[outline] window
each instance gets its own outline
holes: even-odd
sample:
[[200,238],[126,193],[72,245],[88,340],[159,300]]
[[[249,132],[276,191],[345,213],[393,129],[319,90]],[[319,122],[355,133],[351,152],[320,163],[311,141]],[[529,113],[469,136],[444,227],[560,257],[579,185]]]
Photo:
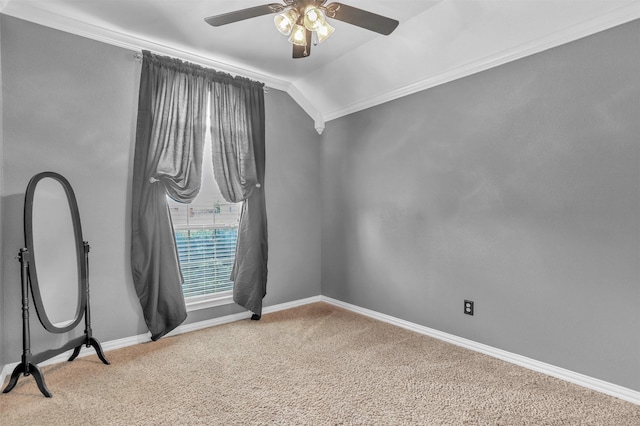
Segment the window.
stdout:
[[195,200],[190,204],[179,203],[168,197],[174,229],[180,264],[184,280],[183,290],[188,310],[200,309],[231,302],[233,283],[229,280],[234,261],[241,207],[242,203],[228,203],[223,198],[214,179],[211,157],[211,137],[207,135],[205,143],[201,190]]

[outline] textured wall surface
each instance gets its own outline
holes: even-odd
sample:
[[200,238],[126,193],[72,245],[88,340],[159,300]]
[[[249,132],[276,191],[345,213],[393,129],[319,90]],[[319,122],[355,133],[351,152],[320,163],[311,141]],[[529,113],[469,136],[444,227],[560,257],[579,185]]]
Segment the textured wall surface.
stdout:
[[[322,138],[313,132],[313,123],[287,95],[272,89],[267,96],[267,166],[266,185],[270,245],[269,286],[265,306],[322,294],[640,391],[640,315],[637,306],[640,301],[640,97],[639,22],[632,23],[396,101],[329,122]],[[21,351],[19,265],[14,259],[22,243],[22,213],[24,192],[29,178],[42,170],[57,170],[71,181],[78,199],[84,234],[91,245],[92,310],[95,336],[105,342],[146,332],[129,273],[130,184],[139,66],[129,51],[4,16],[0,17],[2,136],[0,140],[2,184],[2,274],[0,278],[0,364],[18,361]],[[190,313],[188,323],[239,312],[240,308],[230,305]],[[34,353],[67,338],[44,335],[34,325]],[[464,298],[476,301],[476,313],[472,318],[461,313]]]
[[[3,188],[3,174],[1,166],[3,155],[3,104],[3,97],[0,83],[0,241],[4,241],[4,233],[2,229],[3,217],[3,204],[2,200]],[[5,340],[5,336],[6,332],[3,323],[4,321],[2,312],[0,315],[0,367],[5,364],[5,355],[2,346]],[[0,273],[0,307],[4,307],[4,277],[2,273]],[[0,41],[0,82],[2,82],[2,44]],[[0,243],[0,265],[3,265],[3,261],[4,257],[3,252],[3,245]],[[2,31],[2,19],[0,19],[0,35]]]
[[[64,175],[73,186],[78,201],[84,236],[91,244],[90,275],[93,334],[102,342],[136,335],[146,332],[129,267],[130,195],[140,63],[134,59],[133,52],[1,15],[1,35],[3,108],[4,112],[2,170],[4,181],[2,204],[5,220],[1,231],[3,244],[3,300],[0,326],[5,335],[1,345],[0,361],[7,363],[19,361],[21,353],[20,269],[15,257],[24,244],[22,218],[24,194],[29,179],[38,172],[52,170]],[[272,89],[265,97],[267,113],[267,163],[265,188],[269,222],[270,248],[268,294],[264,306],[318,295],[320,291],[320,222],[319,136],[313,133],[313,123],[287,95]],[[53,336],[42,333],[33,311],[33,352],[54,347],[68,340],[68,336]],[[200,321],[242,311],[236,304],[190,312],[187,322]],[[297,117],[291,122],[287,116]]]
[[[323,294],[337,299],[640,391],[640,234],[640,57],[640,22],[636,21],[596,35],[328,123],[323,139]],[[463,314],[463,299],[475,300],[475,316]]]
[[[4,179],[3,204],[5,219],[3,226],[5,300],[2,312],[6,337],[3,347],[7,362],[17,362],[21,353],[20,272],[19,263],[14,260],[20,248],[24,246],[22,217],[25,190],[29,179],[37,173],[48,170],[58,172],[69,180],[77,198],[84,238],[91,245],[90,260],[90,283],[93,332],[102,342],[145,332],[128,265],[128,241],[130,194],[130,166],[132,158],[139,65],[129,51],[46,28],[2,15],[3,87],[4,122],[3,131],[5,143],[2,165]],[[69,339],[64,335],[47,335],[42,329],[32,308],[32,353],[57,347]],[[73,334],[82,334],[83,327],[79,327]]]

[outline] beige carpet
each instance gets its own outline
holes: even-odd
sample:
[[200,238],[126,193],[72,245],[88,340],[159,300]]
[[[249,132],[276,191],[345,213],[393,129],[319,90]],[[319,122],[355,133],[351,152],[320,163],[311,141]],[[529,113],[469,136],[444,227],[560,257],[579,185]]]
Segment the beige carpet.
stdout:
[[15,389],[8,394],[0,394],[0,424],[7,425],[188,425],[495,425],[640,425],[640,406],[611,397],[483,355],[322,303],[318,303],[263,316],[260,322],[246,320],[109,352],[110,366],[103,365],[95,355],[42,368],[53,398],[43,398],[31,377],[21,377]]

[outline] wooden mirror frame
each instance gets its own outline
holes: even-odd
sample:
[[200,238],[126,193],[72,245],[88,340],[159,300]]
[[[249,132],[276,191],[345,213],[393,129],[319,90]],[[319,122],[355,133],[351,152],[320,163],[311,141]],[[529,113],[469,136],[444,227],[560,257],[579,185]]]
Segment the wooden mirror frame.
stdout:
[[[89,243],[83,240],[78,209],[75,196],[70,184],[65,178],[54,172],[43,172],[36,175],[29,181],[25,197],[24,220],[25,242],[27,247],[20,249],[18,257],[21,267],[22,340],[23,346],[21,361],[14,369],[8,384],[2,393],[8,393],[15,387],[21,375],[33,377],[42,394],[46,397],[53,397],[46,385],[42,371],[37,364],[72,349],[74,350],[68,361],[72,361],[78,357],[82,347],[93,347],[100,360],[105,364],[111,364],[105,357],[100,343],[92,334],[89,301],[89,277],[88,255],[90,248]],[[35,257],[31,254],[34,250],[33,243],[33,205],[35,191],[38,183],[44,178],[53,178],[64,188],[72,219],[74,233],[78,278],[78,294],[75,318],[60,328],[52,324],[46,312],[40,291],[35,265]],[[46,330],[52,333],[64,333],[76,327],[84,317],[85,323],[84,335],[76,337],[56,349],[51,349],[35,354],[31,353],[29,287],[31,287],[32,296],[40,322]]]
[[[84,245],[78,208],[74,192],[66,178],[54,172],[42,172],[32,177],[28,184],[25,197],[24,218],[24,230],[26,246],[30,254],[29,278],[33,299],[38,317],[44,328],[51,333],[65,333],[75,328],[83,318],[87,301],[86,263],[84,259]],[[76,312],[73,320],[62,327],[58,327],[52,323],[46,311],[42,298],[37,272],[37,252],[34,246],[33,229],[33,212],[34,196],[39,182],[48,178],[53,179],[59,183],[65,191],[73,226],[77,268],[78,290]]]

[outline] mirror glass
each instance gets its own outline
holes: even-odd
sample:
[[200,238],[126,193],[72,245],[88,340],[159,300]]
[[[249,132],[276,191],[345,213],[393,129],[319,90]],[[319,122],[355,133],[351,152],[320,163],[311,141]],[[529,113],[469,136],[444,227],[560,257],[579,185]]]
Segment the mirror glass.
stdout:
[[[76,236],[73,224],[73,212],[70,207],[64,187],[57,179],[46,177],[38,181],[33,195],[32,222],[32,230],[33,246],[30,251],[33,264],[37,269],[37,284],[39,288],[43,307],[50,322],[56,327],[63,327],[72,323],[76,318],[80,298],[79,273],[78,269],[79,262],[76,243]],[[33,285],[33,274],[30,270]]]

